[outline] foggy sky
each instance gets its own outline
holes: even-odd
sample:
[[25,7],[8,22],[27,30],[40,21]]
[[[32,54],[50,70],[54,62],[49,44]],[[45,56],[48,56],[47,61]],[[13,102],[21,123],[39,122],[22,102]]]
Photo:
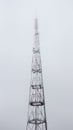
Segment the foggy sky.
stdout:
[[0,130],[22,130],[26,129],[27,118],[28,108],[28,99],[31,75],[31,66],[32,54],[32,50],[34,39],[34,20],[36,13],[35,9],[36,11],[37,9],[37,14],[39,23],[40,43],[41,56],[42,62],[43,76],[43,80],[45,92],[46,110],[48,126],[48,130],[73,130],[73,1],[71,0],[0,0]]

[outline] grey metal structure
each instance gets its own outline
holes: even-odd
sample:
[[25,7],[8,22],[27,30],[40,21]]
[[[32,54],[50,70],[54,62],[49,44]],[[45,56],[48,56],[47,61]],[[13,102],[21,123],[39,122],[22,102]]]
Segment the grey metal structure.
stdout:
[[43,83],[42,70],[41,60],[40,53],[39,40],[38,25],[38,21],[36,17],[35,22],[35,33],[34,38],[35,36],[34,41],[33,51],[32,62],[31,77],[30,91],[29,94],[29,101],[28,114],[28,118],[26,130],[47,130],[47,126],[46,115],[45,106],[44,91]]

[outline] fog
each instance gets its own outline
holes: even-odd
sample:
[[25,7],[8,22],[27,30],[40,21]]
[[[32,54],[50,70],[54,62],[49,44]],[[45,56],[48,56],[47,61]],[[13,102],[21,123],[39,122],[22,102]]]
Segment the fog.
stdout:
[[0,130],[22,130],[26,129],[27,119],[29,95],[29,91],[31,75],[32,48],[33,47],[34,37],[34,21],[37,11],[38,23],[39,21],[40,45],[42,63],[43,75],[43,79],[45,94],[46,110],[48,126],[48,130],[73,130],[73,1],[71,0],[54,0],[11,0],[0,0]]

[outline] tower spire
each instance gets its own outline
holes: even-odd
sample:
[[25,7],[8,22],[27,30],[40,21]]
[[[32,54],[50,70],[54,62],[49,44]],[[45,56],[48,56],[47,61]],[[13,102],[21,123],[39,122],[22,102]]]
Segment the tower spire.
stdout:
[[34,39],[35,38],[33,50],[32,62],[31,75],[31,82],[30,86],[29,99],[29,105],[28,116],[28,120],[26,130],[47,130],[47,126],[46,115],[45,104],[44,89],[43,85],[42,70],[41,59],[39,47],[39,41],[38,26],[38,21],[36,17],[35,22],[35,35]]
[[36,16],[35,21],[35,34],[39,33],[38,32],[38,18]]
[[34,41],[33,48],[33,52],[35,52],[40,51],[39,38],[38,25],[38,18],[36,16],[35,21],[35,30]]

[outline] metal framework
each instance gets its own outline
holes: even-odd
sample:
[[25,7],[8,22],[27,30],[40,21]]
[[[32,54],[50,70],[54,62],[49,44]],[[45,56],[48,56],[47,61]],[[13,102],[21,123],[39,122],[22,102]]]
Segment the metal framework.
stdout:
[[35,22],[35,34],[34,38],[35,36],[34,41],[35,39],[33,49],[32,63],[31,76],[31,82],[30,86],[29,99],[28,115],[28,118],[26,130],[47,130],[47,126],[46,115],[45,106],[44,91],[43,82],[42,71],[41,58],[40,53],[39,40],[38,25],[38,21],[36,17]]

